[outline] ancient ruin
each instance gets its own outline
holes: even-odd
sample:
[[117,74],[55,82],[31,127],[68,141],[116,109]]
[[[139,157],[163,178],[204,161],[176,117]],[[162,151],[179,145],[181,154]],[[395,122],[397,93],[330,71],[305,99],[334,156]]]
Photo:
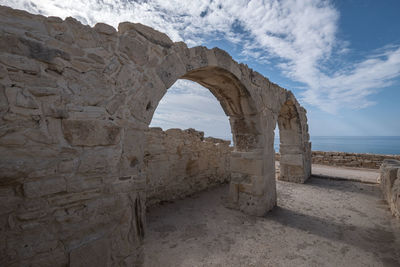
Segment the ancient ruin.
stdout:
[[380,181],[381,189],[383,193],[384,197],[388,204],[391,212],[395,217],[400,218],[400,161],[396,160],[387,160],[386,158],[380,168]]
[[[174,43],[166,35],[144,25],[126,22],[119,25],[118,31],[109,25],[98,23],[93,28],[83,25],[74,18],[45,17],[0,6],[0,113],[1,117],[0,138],[0,156],[1,236],[0,241],[1,265],[59,266],[68,264],[72,266],[138,266],[143,259],[142,243],[145,231],[146,192],[153,195],[154,178],[148,170],[149,159],[146,134],[155,109],[166,91],[179,79],[192,80],[208,88],[219,101],[230,121],[235,148],[229,157],[229,164],[219,167],[217,174],[228,174],[225,166],[229,166],[230,191],[229,196],[231,206],[251,215],[263,215],[277,204],[274,158],[274,128],[279,125],[281,145],[281,180],[303,183],[311,175],[311,153],[305,109],[301,107],[292,93],[278,86],[243,64],[238,64],[224,50],[201,47],[188,48],[183,42]],[[199,162],[188,162],[186,167],[189,172]]]
[[204,138],[204,133],[196,131],[193,129],[184,130],[176,129],[170,129],[164,132],[159,128],[150,128],[146,133],[146,144],[144,154],[144,160],[146,168],[147,183],[146,190],[146,206],[148,207],[158,203],[180,199],[213,186],[229,182],[230,180],[230,156],[233,149],[230,145],[230,141],[223,140],[209,137]]

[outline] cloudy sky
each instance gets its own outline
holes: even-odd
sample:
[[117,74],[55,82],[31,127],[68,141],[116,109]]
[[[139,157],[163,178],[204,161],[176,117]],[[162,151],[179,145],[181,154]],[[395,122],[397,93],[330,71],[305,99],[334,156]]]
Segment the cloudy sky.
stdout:
[[[173,41],[185,41],[189,46],[204,45],[210,48],[217,46],[231,54],[235,60],[245,63],[279,85],[293,91],[301,103],[307,108],[311,135],[317,136],[322,135],[400,135],[400,0],[377,0],[281,0],[248,1],[240,0],[135,0],[62,0],[0,0],[0,4],[49,16],[74,17],[86,24],[93,25],[98,22],[104,22],[117,27],[118,23],[124,21],[140,22],[167,33]],[[191,127],[205,131],[207,135],[230,138],[230,129],[227,118],[215,98],[204,88],[192,82],[179,80],[168,92],[159,105],[151,125],[165,128],[186,128]]]

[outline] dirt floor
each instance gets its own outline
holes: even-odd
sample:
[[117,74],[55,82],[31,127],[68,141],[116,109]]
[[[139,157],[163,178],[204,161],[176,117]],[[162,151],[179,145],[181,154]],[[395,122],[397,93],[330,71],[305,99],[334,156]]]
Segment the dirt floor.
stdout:
[[318,266],[400,266],[400,222],[391,216],[387,204],[383,201],[378,185],[355,182],[324,179],[312,177],[304,184],[278,182],[278,207],[263,217],[248,216],[238,211],[226,208],[227,185],[211,189],[182,200],[152,208],[147,215],[147,230],[145,240],[145,266]]
[[380,173],[379,169],[352,168],[348,167],[340,167],[312,164],[312,174],[319,177],[323,178],[327,178],[331,177],[335,178],[342,179],[357,181],[368,183],[377,183]]

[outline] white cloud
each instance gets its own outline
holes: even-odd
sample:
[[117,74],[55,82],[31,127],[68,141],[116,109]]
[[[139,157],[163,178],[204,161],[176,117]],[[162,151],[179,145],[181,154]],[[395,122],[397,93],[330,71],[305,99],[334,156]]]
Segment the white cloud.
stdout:
[[386,87],[391,85],[394,79],[400,76],[400,48],[387,48],[385,53],[375,54],[361,62],[357,63],[342,71],[335,72],[332,76],[328,76],[322,73],[317,73],[315,85],[311,86],[302,95],[307,102],[319,107],[324,110],[330,112],[334,112],[338,109],[345,106],[357,109],[376,104],[367,97]]
[[[130,21],[143,23],[165,32],[175,41],[185,41],[191,46],[205,43],[210,39],[224,38],[242,47],[241,57],[246,58],[252,57],[262,63],[274,62],[284,75],[295,81],[303,83],[305,88],[300,95],[302,101],[332,113],[345,106],[360,108],[373,104],[368,97],[378,90],[388,85],[396,78],[400,76],[400,47],[385,47],[381,52],[356,63],[349,63],[340,71],[335,63],[340,62],[340,66],[345,65],[345,58],[349,43],[345,40],[338,40],[336,33],[340,14],[329,1],[319,0],[263,0],[204,0],[200,1],[168,0],[139,0],[135,1],[121,0],[71,0],[67,1],[49,0],[0,0],[0,4],[27,10],[34,13],[64,17],[72,16],[93,26],[96,22],[104,22],[117,27],[119,22]],[[344,60],[337,60],[338,56]]]

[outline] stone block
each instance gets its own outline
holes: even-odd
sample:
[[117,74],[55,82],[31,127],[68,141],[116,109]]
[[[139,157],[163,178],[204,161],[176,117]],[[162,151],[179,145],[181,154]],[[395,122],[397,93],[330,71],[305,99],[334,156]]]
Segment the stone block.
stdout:
[[281,142],[282,143],[289,145],[300,145],[301,143],[301,141],[298,134],[295,130],[289,129],[290,130],[284,129],[280,129],[279,133]]
[[99,177],[93,176],[95,177],[89,177],[74,175],[74,176],[66,178],[67,184],[67,191],[70,192],[79,192],[86,191],[90,189],[102,188],[103,182],[103,177]]
[[[396,180],[394,181],[391,191],[391,193],[390,208],[394,216],[400,219],[400,175],[398,175]],[[398,170],[399,170],[400,173],[400,167]]]
[[92,120],[99,121],[107,119],[107,113],[105,108],[104,107],[90,106],[82,106],[78,112],[74,111],[69,111],[68,114],[68,119],[73,120],[83,120],[87,121],[88,120]]
[[32,86],[33,87],[29,87],[28,90],[33,96],[37,97],[41,97],[55,95],[59,94],[61,92],[59,88],[44,87],[40,87]]
[[27,266],[40,267],[66,266],[68,265],[68,258],[63,248],[59,247],[49,252],[43,253],[36,257],[32,260],[27,261],[21,265]]
[[124,104],[124,101],[126,96],[122,94],[117,94],[119,95],[116,95],[111,99],[107,102],[106,107],[107,112],[112,115],[116,112],[119,107]]
[[97,46],[98,44],[98,39],[97,32],[93,31],[90,27],[91,26],[84,25],[74,18],[70,17],[65,18],[65,22],[70,30],[73,36],[75,43],[82,48],[92,48]]
[[55,206],[63,206],[70,205],[76,203],[84,202],[88,200],[97,198],[102,195],[101,194],[101,190],[99,189],[90,189],[92,190],[87,190],[82,192],[74,193],[57,194],[57,195],[50,196],[48,200],[50,205]]
[[18,213],[17,216],[18,219],[24,221],[30,220],[37,219],[41,218],[47,215],[47,212],[43,210],[36,210],[38,211],[33,211]]
[[79,161],[72,159],[66,159],[61,161],[60,161],[58,165],[57,171],[60,173],[70,173],[75,171],[77,166],[77,162]]
[[122,34],[128,32],[126,31],[134,30],[136,31],[150,41],[161,46],[167,47],[171,47],[173,43],[169,37],[165,34],[151,28],[145,25],[138,23],[137,23],[124,22],[119,24],[118,29],[119,33]]
[[259,159],[255,159],[238,157],[231,157],[230,162],[231,171],[233,172],[237,172],[245,174],[254,175],[263,175],[263,160]]
[[111,60],[106,63],[104,68],[103,73],[107,74],[108,75],[112,75],[118,71],[121,67],[121,63],[119,61],[116,57],[113,57]]
[[29,56],[37,60],[42,61],[48,63],[50,63],[57,57],[61,58],[68,61],[70,60],[70,54],[62,50],[49,47],[46,46],[41,43],[29,39],[21,38],[20,40],[29,50]]
[[400,161],[394,160],[389,160],[385,159],[380,168],[380,184],[383,195],[388,204],[393,215],[400,218]]
[[16,106],[24,108],[32,109],[36,109],[39,108],[39,107],[34,98],[27,92],[22,91],[18,91],[17,95],[16,96]]
[[6,214],[16,210],[19,205],[23,202],[23,199],[20,197],[14,196],[14,193],[12,192],[11,191],[9,195],[1,195],[0,198],[0,215],[3,216]]
[[24,183],[23,188],[24,195],[29,198],[34,198],[61,192],[65,192],[66,190],[66,182],[64,178],[62,177],[54,177],[56,178],[42,179],[35,181]]
[[115,28],[109,25],[102,23],[96,23],[96,26],[95,24],[94,29],[100,33],[106,34],[109,35],[116,34],[117,32]]
[[139,65],[143,65],[147,63],[148,61],[148,57],[147,53],[148,47],[147,43],[144,42],[131,33],[123,35],[120,36],[119,47],[120,51],[124,53],[134,62]]
[[281,156],[280,163],[282,164],[298,166],[303,166],[303,154],[282,154]]
[[170,88],[176,81],[178,79],[183,76],[186,72],[186,68],[181,60],[178,55],[174,54],[171,54],[166,57],[163,62],[161,66],[157,70],[157,74],[158,76],[164,84],[166,88]]
[[[16,254],[14,259],[20,261],[26,259],[31,258],[42,253],[48,252],[56,249],[58,245],[55,234],[51,232],[50,228],[43,225],[28,230],[19,235],[14,234],[8,236],[7,241],[7,247],[8,253],[12,251]],[[29,264],[25,265],[29,267]]]
[[120,148],[109,146],[111,147],[106,147],[89,150],[85,151],[81,156],[79,165],[77,173],[81,175],[104,175],[106,174],[111,175],[116,173],[119,171],[117,167],[120,161],[121,156],[121,152]]
[[33,60],[29,58],[11,54],[0,54],[0,62],[4,64],[17,70],[21,70],[27,73],[32,74],[38,74],[40,71],[40,66],[37,61]]
[[[301,145],[295,144],[296,145],[291,145],[281,144],[279,148],[280,153],[283,154],[297,154],[301,153],[302,149]],[[321,157],[323,156],[318,156]]]
[[110,256],[111,249],[110,248],[110,241],[105,238],[100,239],[92,241],[80,247],[74,249],[70,252],[69,257],[69,266],[74,267],[78,267],[95,266],[99,267],[103,266],[105,267],[110,266],[111,261]]
[[62,124],[65,138],[71,145],[76,146],[103,146],[114,145],[120,142],[120,134],[121,128],[112,122],[108,121],[94,120],[63,120]]

